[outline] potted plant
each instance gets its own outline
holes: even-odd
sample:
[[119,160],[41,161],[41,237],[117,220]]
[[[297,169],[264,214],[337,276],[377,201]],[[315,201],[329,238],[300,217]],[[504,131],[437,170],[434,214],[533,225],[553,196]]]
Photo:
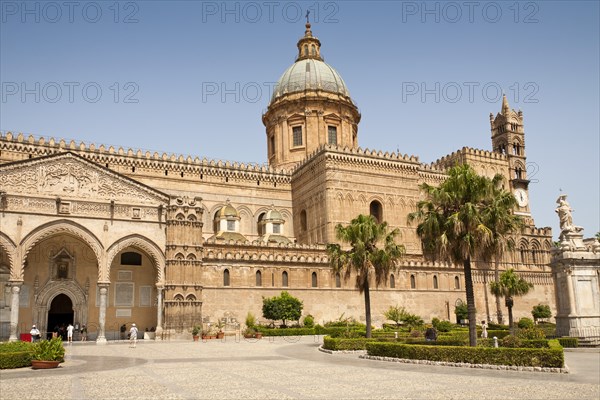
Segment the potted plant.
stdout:
[[218,329],[217,334],[217,339],[222,339],[224,338],[224,334],[223,329],[225,325],[222,321],[218,321],[216,325],[217,329]]
[[196,325],[192,328],[192,331],[193,341],[198,341],[199,339],[199,334],[200,334],[202,330],[200,326]]
[[65,350],[63,346],[61,337],[57,337],[50,340],[44,340],[36,343],[33,348],[32,363],[32,369],[45,369],[58,367],[59,363],[64,361]]
[[254,338],[256,334],[256,329],[255,331],[254,327],[250,326],[245,329],[243,334],[244,336],[244,338]]

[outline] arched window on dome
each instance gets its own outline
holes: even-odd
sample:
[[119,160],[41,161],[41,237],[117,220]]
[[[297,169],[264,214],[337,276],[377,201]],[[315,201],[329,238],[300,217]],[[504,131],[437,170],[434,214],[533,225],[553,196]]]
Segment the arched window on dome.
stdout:
[[301,126],[296,126],[292,127],[292,135],[293,147],[298,147],[303,145],[302,128]]
[[316,56],[316,46],[313,44],[311,47],[312,56]]
[[304,45],[304,55],[307,56],[309,55],[308,46],[309,45]]
[[382,206],[380,202],[376,200],[375,200],[370,203],[370,215],[374,217],[378,223],[381,223],[383,219],[382,210]]

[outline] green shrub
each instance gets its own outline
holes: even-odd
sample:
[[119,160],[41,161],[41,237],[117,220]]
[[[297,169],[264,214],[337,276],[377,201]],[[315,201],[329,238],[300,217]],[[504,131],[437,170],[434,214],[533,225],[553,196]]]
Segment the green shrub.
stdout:
[[510,331],[506,330],[488,330],[488,337],[491,338],[496,337],[499,339],[501,339],[509,335],[510,333]]
[[540,339],[545,339],[546,337],[544,331],[535,327],[530,327],[532,328],[519,329],[517,332],[517,336],[521,339],[533,340]]
[[248,312],[245,321],[245,323],[248,328],[253,328],[256,324],[256,319],[254,314],[250,312]]
[[529,328],[533,328],[534,326],[534,322],[532,319],[525,317],[524,317],[520,319],[517,324],[518,328],[523,329]]
[[305,316],[303,322],[304,327],[309,328],[313,328],[314,326],[314,318],[313,316],[309,314],[310,315]]
[[64,361],[65,350],[62,343],[62,339],[59,337],[48,340],[43,340],[38,342],[34,344],[33,349],[33,360],[52,361]]
[[577,348],[578,346],[578,338],[574,337],[562,337],[557,339],[557,340],[562,347],[569,348]]
[[537,304],[539,305],[534,306],[532,310],[532,315],[535,321],[537,321],[540,319],[546,319],[551,318],[552,314],[549,305],[541,304]]
[[352,339],[344,338],[332,338],[328,336],[324,338],[323,348],[334,351],[366,350],[366,343],[378,341],[378,339],[356,338]]
[[504,330],[508,331],[509,329],[508,325],[506,325],[496,324],[491,322],[489,323],[488,324],[488,331],[491,330]]
[[518,348],[522,347],[522,343],[520,338],[516,336],[512,335],[508,335],[503,338],[500,343],[500,346],[508,348]]
[[551,338],[556,336],[556,325],[552,323],[546,322],[541,322],[536,325],[537,328],[542,330],[547,338]]
[[0,369],[10,369],[30,366],[33,353],[33,343],[17,341],[15,342],[0,343]]
[[453,328],[454,326],[455,325],[448,321],[440,321],[439,319],[435,318],[431,321],[433,326],[438,332],[450,332]]
[[267,328],[260,326],[255,326],[254,329],[259,332],[264,336],[291,336],[314,335],[315,333],[315,328]]
[[564,355],[561,348],[540,349],[470,347],[466,346],[459,347],[455,346],[420,346],[392,343],[373,342],[365,344],[369,355],[409,359],[415,359],[435,361],[454,362],[477,364],[510,365],[518,366],[551,367],[559,368],[564,366]]
[[334,337],[364,337],[366,334],[366,327],[363,325],[362,329],[359,325],[353,328],[352,326],[348,327],[324,327],[317,324],[314,329],[315,334],[322,335],[326,334]]

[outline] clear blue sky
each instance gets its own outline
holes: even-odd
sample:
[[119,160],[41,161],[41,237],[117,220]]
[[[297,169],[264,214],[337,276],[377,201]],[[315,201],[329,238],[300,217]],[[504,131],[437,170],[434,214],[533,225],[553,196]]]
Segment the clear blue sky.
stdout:
[[270,88],[295,58],[297,40],[303,35],[306,10],[310,8],[314,34],[321,39],[324,59],[340,72],[363,115],[358,134],[360,147],[413,154],[428,163],[463,146],[490,149],[489,113],[500,111],[500,91],[506,92],[511,106],[524,112],[532,210],[537,226],[551,226],[558,235],[558,219],[553,211],[560,189],[569,196],[576,224],[584,226],[587,237],[600,230],[599,124],[600,18],[599,1],[366,2],[356,1],[257,2],[165,1],[118,2],[113,1],[29,2],[0,0],[0,79],[2,86],[0,109],[0,129],[58,138],[228,160],[266,162],[266,139],[261,117],[269,102]]

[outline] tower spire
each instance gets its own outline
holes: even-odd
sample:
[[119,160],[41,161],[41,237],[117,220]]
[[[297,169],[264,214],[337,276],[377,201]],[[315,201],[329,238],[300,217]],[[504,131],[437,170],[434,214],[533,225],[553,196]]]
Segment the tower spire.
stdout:
[[503,94],[502,105],[502,114],[504,115],[508,115],[510,108],[507,98],[505,94]]

